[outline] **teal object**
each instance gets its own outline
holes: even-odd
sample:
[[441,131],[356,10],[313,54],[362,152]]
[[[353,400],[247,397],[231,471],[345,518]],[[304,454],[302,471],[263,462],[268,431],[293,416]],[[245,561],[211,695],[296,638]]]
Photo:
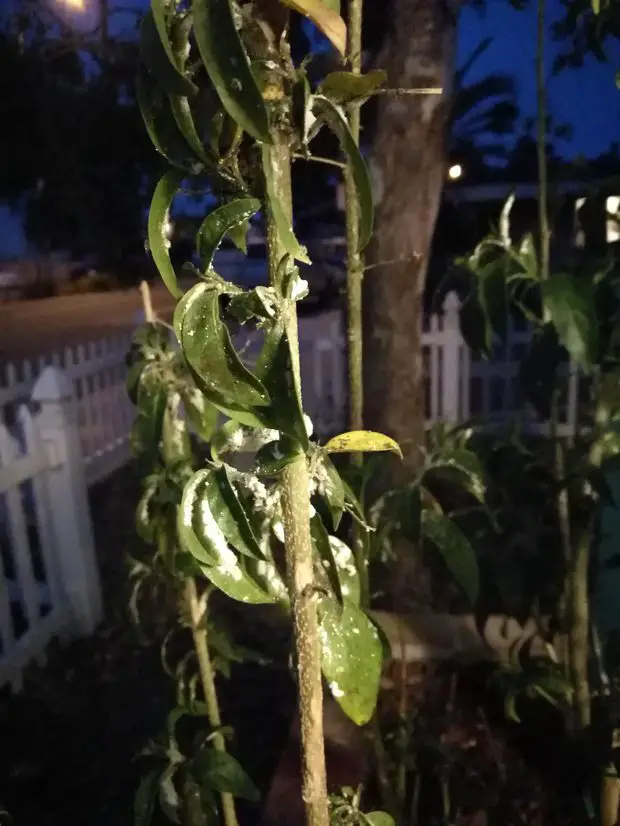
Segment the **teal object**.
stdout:
[[602,502],[600,508],[597,543],[597,550],[598,567],[594,592],[592,596],[592,612],[599,632],[602,636],[620,629],[620,457],[614,457],[603,464],[602,468],[611,496]]

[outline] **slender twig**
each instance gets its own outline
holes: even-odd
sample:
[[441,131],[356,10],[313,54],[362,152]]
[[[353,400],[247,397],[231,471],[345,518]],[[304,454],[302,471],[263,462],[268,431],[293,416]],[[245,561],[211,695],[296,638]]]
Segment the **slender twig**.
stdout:
[[388,94],[393,95],[442,95],[444,91],[442,87],[421,87],[417,88],[382,88],[374,90],[371,94],[374,95]]
[[420,253],[415,253],[410,256],[403,256],[396,258],[379,261],[369,264],[364,267],[364,273],[374,269],[398,265],[405,263],[411,263],[419,261],[421,257]]
[[308,154],[294,153],[293,158],[328,165],[342,170],[346,169],[346,164],[340,161],[326,157]]
[[[344,173],[347,255],[347,333],[348,345],[349,425],[351,430],[361,430],[363,426],[363,357],[362,334],[362,300],[364,261],[360,246],[360,235],[359,230],[361,210],[352,164],[347,162]],[[352,72],[358,75],[361,71],[363,2],[359,0],[349,0],[348,10],[349,16],[347,31],[347,53]],[[359,525],[353,524],[353,550],[360,581],[361,605],[366,606],[369,598],[366,535]],[[359,146],[360,132],[360,106],[356,101],[345,107],[353,140]],[[351,459],[354,465],[361,468],[363,463],[362,454],[354,454]]]
[[148,323],[155,323],[156,317],[152,303],[150,288],[148,283],[144,279],[140,283],[140,290],[143,306],[145,321]]
[[[208,634],[206,622],[207,599],[199,599],[194,577],[189,577],[185,584],[185,601],[190,613],[192,637],[197,658],[200,678],[206,706],[209,723],[213,731],[213,743],[215,748],[222,752],[226,752],[226,745],[224,737],[220,730],[222,725],[221,717],[215,682],[215,678],[208,647]],[[225,826],[238,826],[234,797],[229,793],[223,791],[220,795]]]

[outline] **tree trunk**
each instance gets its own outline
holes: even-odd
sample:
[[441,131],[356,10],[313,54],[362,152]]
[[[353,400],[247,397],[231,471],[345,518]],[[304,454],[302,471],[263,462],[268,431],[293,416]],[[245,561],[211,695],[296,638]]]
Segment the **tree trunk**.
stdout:
[[421,344],[422,302],[430,248],[445,175],[445,127],[453,68],[456,17],[441,0],[394,0],[393,24],[376,64],[387,69],[389,88],[444,88],[444,95],[383,94],[380,99],[371,162],[377,206],[374,243],[371,265],[364,282],[365,324],[365,405],[367,425],[387,433],[399,441],[405,454],[404,470],[407,475],[416,470],[424,430],[423,367]]
[[[394,437],[403,448],[404,462],[393,462],[386,481],[393,486],[411,479],[420,465],[420,447],[424,438],[424,371],[421,335],[424,289],[433,234],[446,172],[446,125],[453,77],[457,12],[447,0],[393,0],[392,25],[376,63],[387,71],[389,89],[442,88],[443,94],[385,93],[379,97],[371,163],[376,205],[375,240],[369,267],[364,280],[364,349],[365,425]],[[407,559],[408,576],[402,579],[403,570],[396,573],[402,587],[409,590],[413,571],[411,546],[401,552]]]

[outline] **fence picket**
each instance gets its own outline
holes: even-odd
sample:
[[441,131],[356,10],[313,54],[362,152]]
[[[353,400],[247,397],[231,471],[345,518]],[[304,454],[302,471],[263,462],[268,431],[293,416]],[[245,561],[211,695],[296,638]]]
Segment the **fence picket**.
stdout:
[[[21,602],[23,606],[28,629],[32,629],[35,625],[40,616],[38,587],[34,577],[27,526],[23,508],[22,490],[19,485],[9,487],[5,494],[6,515],[9,536],[11,540],[12,552],[16,575],[15,592],[21,591]],[[5,426],[1,426],[0,431],[0,466],[9,466],[22,455],[16,440]]]
[[[45,583],[49,592],[50,601],[52,609],[59,607],[61,600],[61,592],[58,572],[55,559],[53,539],[54,534],[47,488],[41,475],[36,475],[30,480],[32,485],[34,514],[38,533],[44,572]],[[23,433],[27,453],[39,453],[44,451],[45,447],[40,437],[31,412],[26,406],[22,404],[18,412],[18,420]]]

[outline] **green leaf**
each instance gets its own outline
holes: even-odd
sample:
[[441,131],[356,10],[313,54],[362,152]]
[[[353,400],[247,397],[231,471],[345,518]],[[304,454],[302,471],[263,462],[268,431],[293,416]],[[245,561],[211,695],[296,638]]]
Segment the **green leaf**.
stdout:
[[371,719],[376,705],[382,666],[382,648],[376,628],[364,613],[348,600],[344,600],[343,607],[333,598],[321,597],[318,604],[322,670],[332,694],[345,713],[358,725],[363,725]]
[[311,535],[313,546],[324,571],[325,571],[334,594],[339,603],[342,603],[343,596],[335,560],[333,554],[333,549],[330,543],[328,534],[319,515],[315,514],[310,521]]
[[223,558],[231,560],[231,555],[236,560],[234,553],[229,549],[225,538],[218,526],[209,508],[204,493],[205,475],[209,472],[202,470],[194,474],[185,486],[180,505],[177,512],[177,532],[180,544],[183,548],[201,562],[211,565],[217,565]]
[[253,464],[253,469],[258,475],[270,477],[275,477],[279,475],[285,467],[292,463],[301,455],[299,445],[296,440],[292,440],[290,437],[284,436],[279,439],[271,441],[261,447],[256,453]]
[[152,482],[147,487],[139,501],[136,511],[136,531],[139,537],[146,543],[151,544],[154,542],[157,523],[156,515],[153,511],[153,500],[157,492],[158,487],[157,482]]
[[267,406],[270,402],[269,394],[261,382],[240,361],[234,349],[227,329],[220,317],[218,292],[205,283],[200,283],[191,288],[175,312],[175,327],[180,335],[181,344],[186,359],[193,372],[199,377],[199,387],[215,406],[219,407],[221,401],[242,407]]
[[194,15],[194,34],[202,61],[224,107],[230,116],[248,133],[263,143],[271,143],[267,108],[255,79],[234,21],[230,0],[192,0],[192,8]]
[[170,209],[174,198],[178,191],[184,176],[178,170],[171,170],[162,177],[156,187],[150,206],[148,222],[148,242],[150,251],[163,281],[170,292],[176,299],[182,295],[177,283],[177,278],[170,257],[169,250],[170,242],[167,236]]
[[181,462],[191,468],[192,452],[189,436],[185,419],[180,415],[181,395],[175,391],[168,394],[166,409],[164,415],[162,431],[162,446],[161,451],[164,464],[168,466],[177,462]]
[[395,822],[392,816],[384,812],[379,811],[375,811],[363,815],[366,826],[395,826]]
[[303,415],[301,400],[301,389],[293,371],[291,348],[282,323],[278,323],[272,327],[266,336],[265,341],[257,362],[256,370],[273,402],[268,409],[260,412],[268,426],[277,430],[293,439],[300,444],[304,451],[309,448],[309,439]]
[[[226,467],[223,465],[214,469],[204,469],[197,472],[186,486],[181,505],[181,509],[188,508],[182,518],[183,525],[189,525],[200,539],[201,544],[209,543],[209,550],[205,561],[216,560],[223,557],[219,550],[229,543],[241,553],[251,557],[262,558],[263,554],[243,508],[229,479]],[[223,552],[224,558],[229,556],[228,552]]]
[[260,285],[249,291],[244,291],[237,295],[232,296],[227,308],[227,313],[238,320],[242,325],[253,318],[264,320],[274,319],[276,313],[276,302],[273,288]]
[[275,431],[263,428],[246,427],[234,421],[227,421],[216,432],[211,442],[211,454],[214,462],[222,462],[221,457],[224,453],[231,452],[254,453],[264,445],[277,439],[279,434]]
[[358,607],[360,603],[360,587],[359,574],[357,569],[353,552],[347,544],[335,536],[330,536],[329,541],[334,562],[338,575],[342,596]]
[[598,325],[592,285],[584,279],[572,278],[568,275],[559,273],[553,275],[541,284],[543,302],[546,318],[552,322],[562,343],[575,363],[584,367],[590,366],[596,359],[598,346]]
[[402,458],[402,452],[399,445],[391,438],[382,434],[371,431],[351,431],[332,438],[323,448],[327,453],[374,452],[392,452]]
[[311,20],[319,30],[323,33],[343,57],[346,52],[346,24],[340,15],[337,0],[328,0],[324,2],[320,0],[282,0],[283,4]]
[[205,810],[200,784],[190,775],[186,773],[183,780],[182,795],[182,812],[183,826],[208,826],[214,822],[216,817],[215,809]]
[[187,143],[179,129],[172,112],[170,99],[155,82],[152,76],[142,64],[139,68],[136,84],[136,93],[141,115],[150,138],[156,150],[173,165],[184,170],[198,172],[202,167],[193,153],[189,151]]
[[553,323],[546,323],[535,332],[525,356],[521,361],[519,368],[519,380],[527,398],[539,415],[546,420],[550,418],[552,402],[555,392],[558,370],[561,363],[564,351],[559,341],[557,331]]
[[463,448],[453,450],[436,458],[431,466],[426,472],[432,476],[436,475],[462,487],[480,501],[483,502],[485,498],[485,491],[484,470],[476,454],[469,450]]
[[359,74],[351,72],[339,71],[332,72],[325,77],[318,87],[318,92],[338,104],[348,103],[354,101],[363,101],[386,82],[388,76],[384,70],[373,70],[365,74]]
[[205,442],[209,442],[216,430],[218,419],[218,410],[207,399],[201,391],[197,388],[183,388],[182,393],[183,404],[188,421],[190,425]]
[[478,295],[481,309],[485,316],[486,326],[485,342],[487,354],[492,351],[493,343],[493,333],[503,341],[506,335],[508,320],[508,306],[504,268],[500,263],[493,261],[477,273],[478,283]]
[[368,168],[351,133],[346,116],[342,109],[327,98],[317,95],[314,99],[313,110],[317,118],[325,122],[337,137],[349,162],[359,201],[359,251],[363,250],[369,242],[373,231],[374,214],[372,188]]
[[152,770],[142,777],[134,798],[134,826],[150,826],[153,818],[161,772],[158,770]]
[[207,166],[211,167],[215,167],[217,163],[217,159],[206,151],[197,130],[189,100],[188,98],[176,95],[170,95],[170,108],[174,119],[187,144],[199,160]]
[[317,483],[317,490],[319,494],[325,498],[332,518],[333,525],[333,529],[337,530],[345,509],[345,490],[343,482],[338,471],[329,457],[326,453],[322,452],[316,464],[314,473]]
[[253,532],[243,507],[231,483],[226,465],[210,470],[201,471],[204,476],[203,493],[217,524],[230,544],[239,552],[251,557],[262,558],[263,553]]
[[268,206],[275,224],[279,239],[287,253],[294,259],[309,264],[311,263],[306,248],[300,245],[291,226],[291,220],[281,202],[276,185],[276,181],[282,172],[274,158],[274,150],[268,146],[262,146],[262,158],[266,189]]
[[479,569],[475,553],[469,541],[450,516],[433,510],[424,509],[421,516],[421,534],[424,539],[431,541],[440,554],[453,578],[468,598],[470,603],[474,605],[478,597],[479,589]]
[[[188,46],[191,27],[191,17],[176,21],[176,55],[173,49],[167,19],[170,7],[166,0],[151,0],[151,10],[144,15],[141,27],[141,53],[144,61],[162,88],[170,94],[189,96],[196,95],[197,87],[184,73],[177,55],[183,53],[184,48]],[[185,44],[178,42],[184,40]]]
[[223,205],[211,212],[202,223],[197,233],[197,250],[199,254],[202,267],[206,270],[211,269],[214,255],[224,236],[240,226],[246,226],[249,219],[259,210],[261,205],[259,200],[255,198],[239,198]]
[[259,801],[260,795],[254,784],[235,758],[227,752],[212,747],[203,750],[196,758],[193,765],[194,771],[201,782],[222,793],[228,793],[236,797],[255,802]]
[[138,411],[132,427],[131,440],[132,450],[135,456],[140,457],[152,464],[156,460],[161,438],[166,402],[166,389],[158,373],[151,369],[143,371],[138,391]]
[[180,823],[179,815],[181,807],[181,801],[174,783],[174,776],[178,768],[178,764],[171,763],[160,776],[159,785],[159,802],[162,810],[168,819],[175,823]]

